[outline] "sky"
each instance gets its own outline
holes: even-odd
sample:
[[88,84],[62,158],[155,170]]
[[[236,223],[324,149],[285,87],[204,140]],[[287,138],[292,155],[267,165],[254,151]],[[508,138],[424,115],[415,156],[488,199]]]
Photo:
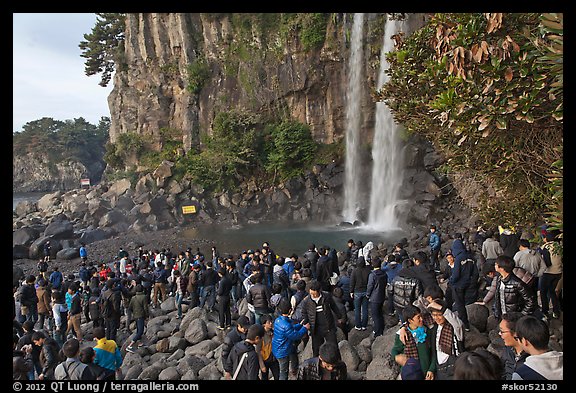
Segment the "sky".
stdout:
[[80,56],[82,52],[78,44],[84,40],[84,34],[90,34],[96,22],[96,14],[84,13],[13,13],[13,131],[20,131],[26,123],[46,117],[61,121],[70,120],[81,117],[91,124],[97,125],[102,116],[110,116],[107,102],[107,98],[113,86],[112,80],[105,89],[99,85],[101,74],[86,76],[84,70],[84,59]]

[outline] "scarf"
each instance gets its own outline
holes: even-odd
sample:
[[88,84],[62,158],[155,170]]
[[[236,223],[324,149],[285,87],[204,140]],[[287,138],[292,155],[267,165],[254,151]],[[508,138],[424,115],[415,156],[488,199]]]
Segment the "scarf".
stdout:
[[454,331],[452,326],[447,320],[442,326],[439,339],[439,346],[442,351],[443,352],[449,355],[453,355],[453,339]]
[[410,329],[407,324],[405,326],[409,333],[407,336],[406,344],[405,345],[404,352],[408,358],[412,358],[419,359],[418,353],[417,344],[425,342],[426,336],[426,332],[423,326],[421,326],[414,330]]

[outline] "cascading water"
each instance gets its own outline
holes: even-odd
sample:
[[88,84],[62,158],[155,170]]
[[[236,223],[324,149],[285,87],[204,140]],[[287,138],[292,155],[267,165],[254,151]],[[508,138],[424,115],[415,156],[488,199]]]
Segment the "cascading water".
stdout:
[[360,184],[360,172],[361,168],[360,157],[359,135],[361,120],[361,104],[363,93],[363,82],[362,78],[363,60],[362,40],[363,36],[364,14],[361,13],[354,14],[351,38],[350,55],[348,63],[348,88],[346,98],[347,102],[346,113],[347,128],[346,133],[345,178],[344,183],[344,196],[343,219],[348,222],[353,222],[358,219],[358,215],[360,192],[359,188]]
[[[399,204],[398,197],[403,178],[403,158],[398,136],[398,128],[388,107],[385,102],[376,102],[376,115],[372,154],[373,161],[369,213],[367,226],[376,229],[397,229],[399,225],[395,207]],[[394,40],[390,37],[400,31],[404,25],[403,21],[387,20],[385,27],[384,40],[381,52],[380,66],[377,89],[381,88],[390,79],[385,71],[390,67],[386,58],[386,54],[394,49]]]

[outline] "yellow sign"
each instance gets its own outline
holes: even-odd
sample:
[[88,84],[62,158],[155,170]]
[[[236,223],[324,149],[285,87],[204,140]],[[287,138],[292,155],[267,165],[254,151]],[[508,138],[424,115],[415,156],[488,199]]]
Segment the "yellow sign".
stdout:
[[196,207],[193,205],[189,205],[191,206],[182,206],[182,213],[185,214],[191,214],[196,213]]

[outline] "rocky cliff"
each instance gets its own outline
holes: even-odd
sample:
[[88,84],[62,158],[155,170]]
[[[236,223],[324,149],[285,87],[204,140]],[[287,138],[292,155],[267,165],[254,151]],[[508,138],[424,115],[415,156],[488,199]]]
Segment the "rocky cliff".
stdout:
[[[199,146],[201,133],[210,133],[212,120],[218,112],[234,109],[244,109],[273,116],[288,116],[310,125],[314,139],[319,142],[330,143],[343,138],[346,126],[345,112],[347,87],[346,72],[350,33],[353,14],[330,14],[322,16],[324,26],[311,32],[323,34],[313,45],[307,42],[307,17],[275,14],[148,14],[127,14],[123,59],[114,76],[114,88],[109,97],[111,117],[110,141],[115,142],[122,133],[132,132],[148,136],[151,149],[160,149],[160,130],[166,128],[182,130],[184,150]],[[364,49],[365,56],[364,87],[361,108],[363,116],[362,131],[364,137],[370,139],[374,120],[374,103],[371,93],[375,85],[386,14],[366,14]],[[419,23],[421,18],[414,14],[410,16],[413,26]],[[126,162],[127,166],[138,162]]]
[[92,162],[87,166],[79,161],[70,159],[58,162],[54,162],[47,155],[39,153],[40,154],[29,154],[22,156],[13,155],[13,192],[20,192],[70,190],[80,187],[80,179],[85,178],[90,178],[92,182],[99,180],[104,168],[103,162]]

